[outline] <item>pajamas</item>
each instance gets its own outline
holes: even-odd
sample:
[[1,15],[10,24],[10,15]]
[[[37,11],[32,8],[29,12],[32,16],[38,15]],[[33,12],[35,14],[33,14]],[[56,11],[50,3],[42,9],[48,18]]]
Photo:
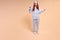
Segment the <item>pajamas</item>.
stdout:
[[38,32],[39,24],[39,19],[33,19],[33,32],[37,32],[36,33]]
[[33,32],[38,32],[39,24],[39,14],[43,12],[44,12],[44,10],[40,10],[36,9],[33,11],[32,12],[32,8],[29,8],[29,12],[32,13],[33,21]]

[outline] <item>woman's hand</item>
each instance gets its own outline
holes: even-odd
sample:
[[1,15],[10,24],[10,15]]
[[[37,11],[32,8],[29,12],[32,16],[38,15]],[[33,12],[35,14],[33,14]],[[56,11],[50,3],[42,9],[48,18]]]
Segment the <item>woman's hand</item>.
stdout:
[[40,12],[43,12],[47,9],[44,9]]
[[31,7],[32,6],[28,7],[31,8]]
[[29,8],[29,13],[33,12],[32,11],[31,5]]
[[29,12],[31,9],[31,5],[29,8]]
[[45,11],[47,9],[42,10]]

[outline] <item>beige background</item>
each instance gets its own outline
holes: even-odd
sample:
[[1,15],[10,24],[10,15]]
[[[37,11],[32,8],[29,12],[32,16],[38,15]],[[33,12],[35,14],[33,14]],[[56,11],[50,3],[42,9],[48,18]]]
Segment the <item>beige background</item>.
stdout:
[[32,14],[29,14],[28,8],[30,8],[28,7],[33,5],[33,0],[0,0],[0,40],[60,40],[60,0],[38,0],[40,8],[42,9],[46,9],[46,11],[41,14],[40,15],[39,29],[39,34],[33,34],[31,30],[32,28]]

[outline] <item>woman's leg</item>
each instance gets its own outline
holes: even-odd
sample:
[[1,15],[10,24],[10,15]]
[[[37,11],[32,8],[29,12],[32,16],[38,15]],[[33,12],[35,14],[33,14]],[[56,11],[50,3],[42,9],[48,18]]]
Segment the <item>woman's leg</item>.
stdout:
[[38,19],[33,19],[33,32],[34,32],[38,33],[39,21]]

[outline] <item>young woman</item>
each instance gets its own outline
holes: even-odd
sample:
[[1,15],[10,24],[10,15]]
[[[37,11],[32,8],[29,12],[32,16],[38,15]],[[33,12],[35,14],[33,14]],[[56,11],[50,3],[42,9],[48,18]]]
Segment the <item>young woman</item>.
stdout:
[[39,8],[38,1],[36,0],[34,2],[33,8],[29,7],[29,12],[32,13],[33,21],[33,32],[34,32],[38,33],[39,23],[39,14],[45,11],[45,9],[41,10],[39,10]]

